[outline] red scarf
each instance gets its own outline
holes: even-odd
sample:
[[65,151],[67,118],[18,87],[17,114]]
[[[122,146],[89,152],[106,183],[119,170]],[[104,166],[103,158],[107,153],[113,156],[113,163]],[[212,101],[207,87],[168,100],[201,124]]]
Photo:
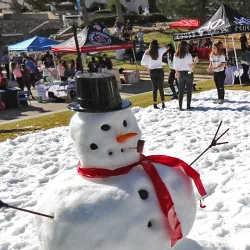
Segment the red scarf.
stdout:
[[151,180],[155,190],[158,200],[159,204],[164,215],[168,226],[170,230],[171,240],[171,247],[175,245],[175,243],[183,237],[182,232],[181,225],[176,214],[173,201],[169,192],[152,162],[161,164],[170,167],[174,168],[178,168],[182,167],[184,171],[194,182],[201,196],[207,195],[200,178],[200,174],[185,162],[177,158],[161,155],[155,155],[147,156],[141,155],[140,161],[130,165],[118,168],[113,170],[98,168],[81,168],[81,165],[79,161],[78,174],[88,178],[106,178],[126,174],[130,172],[135,166],[141,165]]

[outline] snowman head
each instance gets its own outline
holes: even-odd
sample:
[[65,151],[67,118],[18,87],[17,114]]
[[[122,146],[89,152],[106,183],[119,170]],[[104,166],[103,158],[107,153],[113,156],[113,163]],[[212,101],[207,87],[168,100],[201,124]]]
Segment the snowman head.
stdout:
[[111,112],[95,113],[77,112],[72,118],[70,124],[70,134],[75,144],[78,156],[82,167],[100,168],[113,169],[131,164],[139,160],[139,154],[135,148],[139,139],[141,139],[141,132],[137,122],[130,108],[127,108],[122,110]]

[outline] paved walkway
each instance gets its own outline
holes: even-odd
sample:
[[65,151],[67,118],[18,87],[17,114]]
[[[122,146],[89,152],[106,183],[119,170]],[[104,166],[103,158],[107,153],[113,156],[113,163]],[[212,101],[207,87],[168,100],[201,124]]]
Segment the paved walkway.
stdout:
[[[17,109],[11,109],[5,110],[0,112],[0,124],[2,124],[10,122],[14,122],[20,120],[33,118],[67,110],[67,106],[69,102],[67,103],[39,103],[35,100],[31,102],[32,106],[25,107],[21,110]],[[150,81],[149,74],[147,71],[140,71],[141,80],[139,83],[133,84],[123,85],[120,91],[122,98],[128,98],[131,96],[148,92],[152,90],[152,85]],[[194,82],[196,83],[204,80],[211,79],[211,76],[207,75],[201,75],[195,74]],[[37,96],[37,90],[32,90],[33,96]],[[165,84],[168,78],[168,73],[165,73]],[[167,87],[167,84],[164,86]]]

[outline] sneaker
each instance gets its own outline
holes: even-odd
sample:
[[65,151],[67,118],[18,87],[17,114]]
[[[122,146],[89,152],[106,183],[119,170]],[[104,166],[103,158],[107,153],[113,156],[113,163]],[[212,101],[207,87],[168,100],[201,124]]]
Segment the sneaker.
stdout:
[[178,107],[179,111],[183,111],[184,110],[180,107]]
[[158,108],[157,104],[153,104],[154,109],[159,109],[159,106]]
[[164,101],[162,104],[162,109],[166,109],[164,108],[166,107]]
[[220,99],[219,101],[218,99],[218,104],[223,104],[224,102],[224,100]]
[[217,100],[212,103],[217,104],[219,103],[219,100]]
[[194,110],[194,107],[187,107],[187,110]]

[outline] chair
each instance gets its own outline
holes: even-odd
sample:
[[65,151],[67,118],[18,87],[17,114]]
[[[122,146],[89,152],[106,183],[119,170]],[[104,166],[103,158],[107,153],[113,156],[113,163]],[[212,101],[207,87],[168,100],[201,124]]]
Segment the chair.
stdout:
[[30,103],[30,107],[31,105],[30,92],[28,91],[18,91],[17,94],[18,105],[21,110],[23,106],[28,106],[28,102]]

